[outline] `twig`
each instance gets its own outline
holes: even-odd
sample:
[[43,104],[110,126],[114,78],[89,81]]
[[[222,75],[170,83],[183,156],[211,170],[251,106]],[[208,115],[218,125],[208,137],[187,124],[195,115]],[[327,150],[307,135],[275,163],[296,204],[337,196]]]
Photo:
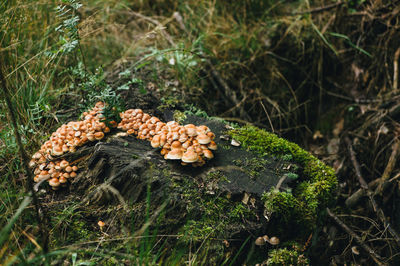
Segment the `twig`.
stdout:
[[359,245],[363,248],[378,265],[386,265],[385,263],[381,262],[382,259],[380,255],[376,254],[374,250],[373,250],[365,243],[364,242],[361,237],[360,237],[355,233],[345,224],[333,213],[331,211],[328,207],[327,212],[330,217],[344,230],[353,238],[357,241]]
[[[366,196],[366,191],[360,188],[359,189],[348,197],[347,198],[345,202],[345,203],[348,208],[352,208],[356,206],[361,198],[365,196]],[[378,178],[368,183],[369,188],[371,189],[375,189],[377,186],[379,182]]]
[[399,141],[396,139],[393,144],[392,147],[392,152],[387,165],[382,176],[378,179],[379,183],[378,186],[375,191],[375,195],[381,194],[388,183],[387,181],[389,178],[394,168],[398,157]]
[[0,80],[9,114],[15,137],[18,147],[21,159],[21,162],[26,174],[28,180],[27,185],[28,185],[27,189],[31,194],[35,208],[35,214],[42,237],[41,242],[43,250],[46,253],[48,250],[48,242],[46,226],[43,220],[40,216],[39,212],[42,211],[43,215],[45,216],[44,210],[42,209],[38,200],[34,189],[32,172],[29,168],[29,158],[22,144],[21,137],[19,133],[15,114],[16,113],[12,104],[11,99],[7,85],[6,81],[3,74],[3,67],[0,61]]
[[400,48],[398,48],[395,53],[394,56],[394,60],[393,64],[394,66],[393,83],[393,89],[394,93],[396,93],[398,89],[398,77],[399,73],[398,68],[398,62],[400,54]]
[[383,211],[378,205],[375,200],[373,192],[368,188],[368,185],[362,176],[361,173],[359,165],[356,159],[354,151],[352,147],[351,141],[347,135],[345,138],[345,140],[350,154],[351,160],[355,169],[357,177],[358,177],[361,187],[365,192],[369,199],[372,205],[374,211],[377,215],[378,217],[384,225],[384,227],[388,229],[389,232],[396,241],[399,246],[400,244],[400,238],[396,231],[395,231],[387,220]]
[[357,177],[362,189],[367,190],[368,190],[368,185],[362,176],[361,173],[359,165],[356,159],[354,151],[352,147],[351,140],[348,138],[350,137],[345,137],[346,144],[350,154],[351,160],[355,169]]

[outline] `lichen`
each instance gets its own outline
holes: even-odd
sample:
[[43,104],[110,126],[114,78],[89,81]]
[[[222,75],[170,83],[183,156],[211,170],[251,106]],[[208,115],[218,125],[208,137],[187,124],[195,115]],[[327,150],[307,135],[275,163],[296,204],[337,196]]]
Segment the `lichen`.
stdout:
[[337,180],[333,169],[325,164],[309,153],[301,148],[296,144],[288,141],[273,134],[252,126],[246,126],[241,128],[231,130],[229,133],[233,138],[241,142],[243,147],[255,152],[261,156],[270,155],[287,160],[293,159],[304,170],[299,174],[297,186],[293,189],[293,193],[287,192],[280,192],[273,189],[265,193],[263,198],[267,212],[271,213],[281,222],[285,224],[295,222],[304,225],[306,228],[311,229],[316,226],[316,222],[320,213],[335,200],[334,191],[337,186]]

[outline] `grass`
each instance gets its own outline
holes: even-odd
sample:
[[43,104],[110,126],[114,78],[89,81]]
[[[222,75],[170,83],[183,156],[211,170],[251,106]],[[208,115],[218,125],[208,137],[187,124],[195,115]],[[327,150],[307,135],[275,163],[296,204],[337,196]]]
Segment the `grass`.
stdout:
[[[11,0],[0,2],[0,55],[3,69],[13,97],[12,101],[17,110],[18,122],[25,149],[30,153],[36,150],[62,122],[77,118],[81,109],[91,104],[84,96],[97,94],[117,102],[116,92],[105,83],[105,76],[115,69],[128,69],[132,75],[149,72],[166,102],[175,105],[187,102],[194,103],[212,115],[245,120],[298,140],[309,134],[313,129],[311,124],[318,118],[318,114],[311,114],[310,110],[324,110],[322,94],[330,85],[325,76],[335,77],[341,71],[331,66],[349,45],[353,58],[373,58],[374,54],[366,46],[368,42],[358,42],[356,36],[341,31],[340,25],[333,25],[330,16],[286,14],[324,5],[325,1],[282,1],[278,0],[258,1],[248,0],[241,2],[194,0],[179,2],[160,0],[154,6],[153,1],[99,0],[86,1],[82,7],[76,6],[79,1]],[[51,254],[41,255],[35,243],[37,226],[32,219],[32,208],[24,200],[26,193],[22,188],[26,181],[22,172],[15,142],[3,102],[1,97],[0,114],[0,180],[0,227],[11,229],[0,233],[0,263],[41,261],[46,256],[59,259],[66,258],[74,264],[81,262],[90,263],[112,258],[131,259],[127,252],[118,254],[92,248],[81,251],[61,248],[64,243],[53,244]],[[149,264],[164,261],[179,265],[185,257],[186,251],[174,250],[169,258],[162,250],[154,253],[153,247],[157,233],[146,230],[144,239],[138,248],[140,257]],[[51,220],[58,230],[52,231],[51,239],[67,240],[69,235],[62,231],[69,227],[79,227],[95,239],[101,236],[90,234],[94,229],[85,224],[61,224],[64,218],[73,215],[82,221],[82,214],[75,211],[77,206],[71,202]],[[212,71],[211,65],[237,98],[235,103]],[[200,252],[208,253],[206,248]]]

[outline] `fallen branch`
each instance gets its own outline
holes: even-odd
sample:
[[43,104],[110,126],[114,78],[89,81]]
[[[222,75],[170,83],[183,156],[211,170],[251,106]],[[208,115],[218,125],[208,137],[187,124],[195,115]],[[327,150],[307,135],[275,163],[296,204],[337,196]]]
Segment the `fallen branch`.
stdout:
[[389,232],[398,244],[399,246],[400,244],[400,237],[387,220],[383,211],[378,205],[375,200],[374,197],[374,193],[369,189],[368,185],[364,179],[361,174],[360,167],[356,159],[355,153],[352,147],[351,140],[346,135],[345,139],[347,146],[348,149],[350,154],[351,160],[355,169],[356,173],[357,176],[362,189],[364,190],[370,201],[374,211],[377,215],[378,217],[384,225],[384,227],[388,229]]
[[399,141],[396,139],[393,144],[392,147],[392,152],[386,167],[382,176],[378,180],[378,186],[375,191],[373,195],[381,195],[384,190],[389,184],[388,180],[395,166],[398,156],[399,145]]
[[330,217],[344,230],[353,238],[354,238],[359,245],[363,248],[378,265],[386,265],[386,263],[382,263],[383,258],[379,255],[364,242],[361,237],[360,237],[355,233],[344,223],[333,213],[331,211],[328,207],[327,212]]

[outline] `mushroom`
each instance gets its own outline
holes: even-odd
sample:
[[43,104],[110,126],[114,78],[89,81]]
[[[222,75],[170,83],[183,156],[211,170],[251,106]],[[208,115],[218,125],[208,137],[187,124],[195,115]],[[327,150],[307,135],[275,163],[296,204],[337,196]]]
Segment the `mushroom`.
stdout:
[[255,240],[255,244],[259,246],[262,246],[266,244],[266,242],[264,238],[263,237],[259,237]]
[[60,183],[58,179],[59,178],[53,178],[49,180],[49,185],[55,190],[57,190],[60,185]]
[[182,154],[182,161],[185,163],[193,163],[198,161],[199,157],[197,153],[195,152],[193,148],[188,148],[186,152]]
[[180,148],[177,148],[173,149],[169,152],[166,154],[165,154],[164,158],[170,160],[178,160],[182,159],[183,153],[181,149]]
[[96,140],[100,140],[104,137],[104,133],[102,132],[96,132],[94,135],[94,136]]
[[215,150],[213,151],[217,150],[217,144],[213,141],[212,141],[208,144],[208,148],[211,150]]
[[214,157],[213,153],[209,150],[208,149],[204,149],[203,152],[204,157],[208,159],[210,159],[214,158]]

